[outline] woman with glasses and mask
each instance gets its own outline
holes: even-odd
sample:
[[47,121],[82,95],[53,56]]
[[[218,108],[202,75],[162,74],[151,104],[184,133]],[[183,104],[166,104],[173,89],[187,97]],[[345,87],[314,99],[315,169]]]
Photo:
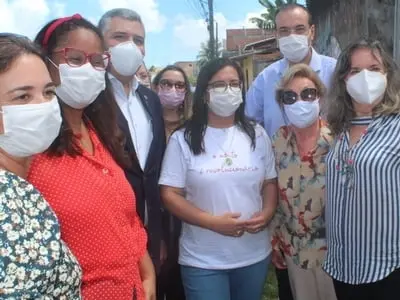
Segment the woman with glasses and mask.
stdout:
[[356,299],[379,300],[395,299],[399,297],[400,267],[400,133],[400,72],[393,60],[378,41],[362,40],[349,45],[340,55],[333,79],[332,93],[327,118],[335,138],[333,146],[326,159],[327,169],[326,193],[327,197],[326,221],[328,249],[324,269],[333,279],[338,300]]
[[227,59],[218,59],[210,62],[201,69],[194,96],[193,115],[182,127],[172,134],[167,147],[160,179],[162,197],[167,208],[183,222],[180,239],[179,260],[187,300],[244,300],[257,300],[261,298],[266,277],[271,249],[266,226],[274,214],[277,198],[275,165],[270,141],[263,128],[249,121],[244,114],[245,97],[242,87],[243,75],[239,65]]
[[135,210],[135,195],[124,175],[122,167],[129,165],[129,160],[123,149],[123,140],[117,126],[113,95],[105,78],[105,71],[110,56],[104,49],[102,36],[96,27],[79,15],[53,20],[39,32],[35,40],[37,44],[41,45],[47,57],[47,65],[51,76],[56,85],[56,93],[61,106],[63,120],[60,133],[48,150],[33,160],[29,174],[29,178],[45,196],[60,219],[62,236],[77,257],[83,269],[82,291],[84,299],[113,299],[130,300],[155,299],[155,277],[152,263],[146,249],[147,236]]
[[57,136],[61,125],[60,107],[55,96],[55,86],[51,79],[40,51],[25,37],[2,33],[0,37],[0,190],[0,299],[81,299],[81,269],[75,257],[60,238],[60,224],[55,214],[40,192],[26,180],[31,156],[46,150]]
[[167,138],[168,140],[172,133],[180,126],[190,117],[191,103],[190,99],[191,97],[191,89],[189,80],[183,69],[179,67],[171,65],[166,67],[157,74],[153,81],[153,86],[159,97],[162,105]]
[[[173,65],[166,67],[157,74],[153,81],[153,88],[158,95],[163,109],[163,114],[167,141],[170,138],[171,134],[189,118],[191,102],[191,92],[189,79],[182,68]],[[167,250],[168,254],[167,260],[163,265],[160,277],[157,281],[159,287],[157,297],[161,300],[178,300],[185,299],[178,260],[178,242],[181,229],[181,220],[169,214],[169,220],[166,221],[164,226],[169,231],[166,235],[168,238]]]
[[276,214],[271,225],[273,234],[272,241],[273,248],[272,261],[277,268],[287,268],[293,297],[297,300],[330,300],[336,299],[332,281],[328,275],[322,270],[322,264],[326,251],[326,242],[324,217],[325,197],[325,158],[330,148],[331,138],[330,131],[320,117],[320,103],[325,95],[325,88],[318,76],[310,67],[304,64],[298,64],[288,69],[284,75],[276,92],[276,99],[289,125],[280,128],[273,138],[273,146],[278,174],[279,202]]

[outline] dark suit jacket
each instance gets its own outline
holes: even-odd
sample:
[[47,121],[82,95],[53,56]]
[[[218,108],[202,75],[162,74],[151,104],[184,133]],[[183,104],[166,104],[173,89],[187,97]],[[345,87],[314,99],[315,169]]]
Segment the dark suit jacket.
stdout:
[[133,166],[129,169],[125,170],[126,176],[132,187],[136,196],[137,211],[144,224],[145,201],[147,203],[148,217],[147,228],[149,244],[148,250],[157,269],[159,267],[160,247],[160,241],[165,238],[166,230],[168,226],[165,222],[168,222],[167,212],[163,209],[158,183],[162,161],[166,145],[166,140],[162,109],[158,96],[151,90],[139,84],[137,91],[138,97],[144,106],[151,120],[153,133],[153,140],[150,147],[144,171],[140,166],[130,133],[128,123],[118,106],[117,107],[118,120],[119,126],[126,136],[126,150],[132,156]]

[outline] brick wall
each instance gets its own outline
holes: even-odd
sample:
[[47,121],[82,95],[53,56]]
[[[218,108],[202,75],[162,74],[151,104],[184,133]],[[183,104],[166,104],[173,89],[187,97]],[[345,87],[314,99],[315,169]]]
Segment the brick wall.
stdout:
[[238,51],[242,49],[246,45],[250,43],[256,42],[274,36],[273,32],[267,30],[257,29],[229,29],[225,32],[227,33],[226,40],[226,51]]

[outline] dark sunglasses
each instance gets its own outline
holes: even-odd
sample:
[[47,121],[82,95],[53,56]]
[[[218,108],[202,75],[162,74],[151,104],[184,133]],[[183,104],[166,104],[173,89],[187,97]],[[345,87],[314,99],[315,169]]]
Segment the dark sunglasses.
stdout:
[[280,102],[286,105],[290,105],[295,103],[298,99],[305,101],[313,101],[317,99],[318,95],[317,89],[313,88],[306,88],[301,91],[299,96],[296,92],[290,90],[286,91],[281,91],[279,97],[280,95]]

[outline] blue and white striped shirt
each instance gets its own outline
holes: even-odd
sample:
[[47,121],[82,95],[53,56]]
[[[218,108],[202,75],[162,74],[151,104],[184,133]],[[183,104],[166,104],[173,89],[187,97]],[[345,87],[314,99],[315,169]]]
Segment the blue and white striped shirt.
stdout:
[[326,159],[326,215],[327,245],[328,249],[324,269],[330,276],[339,281],[349,284],[363,284],[375,282],[383,279],[400,266],[400,114],[375,118],[357,144],[350,147],[348,133],[343,134],[337,138]]

